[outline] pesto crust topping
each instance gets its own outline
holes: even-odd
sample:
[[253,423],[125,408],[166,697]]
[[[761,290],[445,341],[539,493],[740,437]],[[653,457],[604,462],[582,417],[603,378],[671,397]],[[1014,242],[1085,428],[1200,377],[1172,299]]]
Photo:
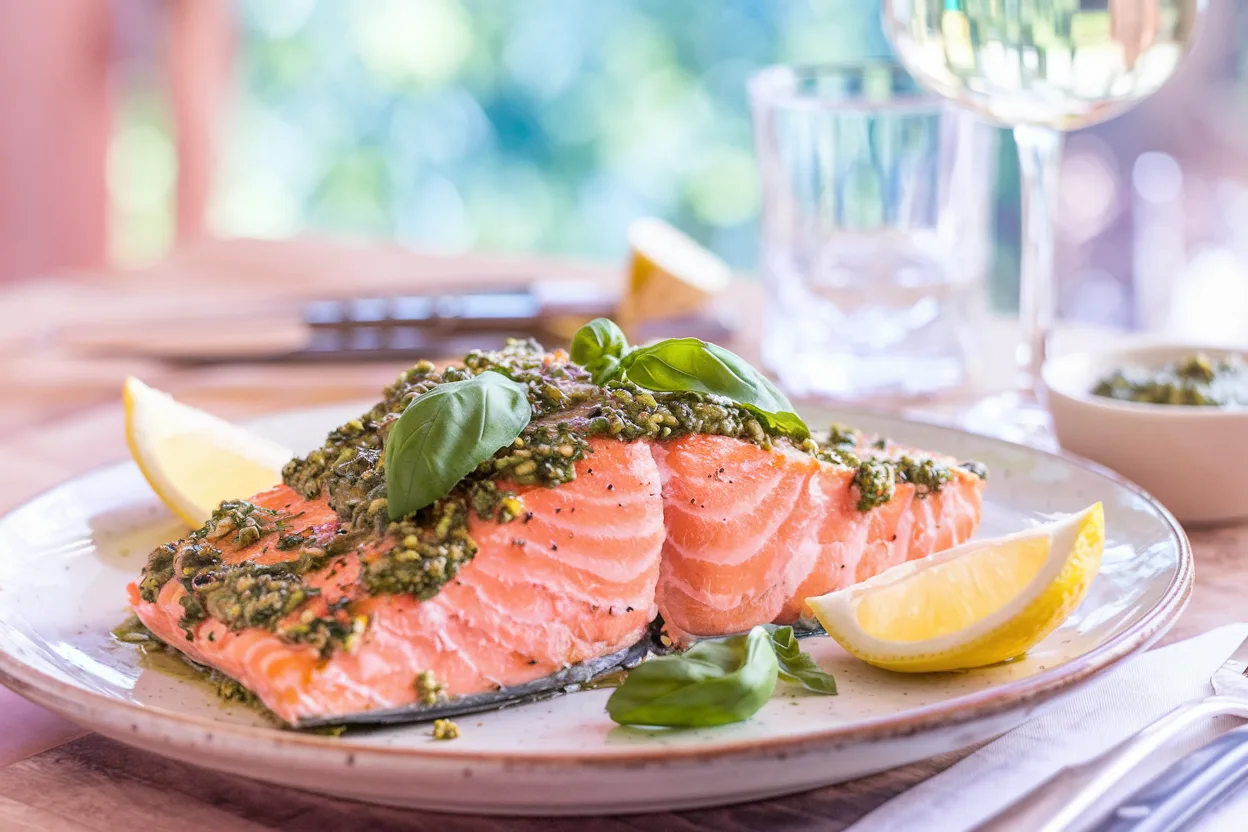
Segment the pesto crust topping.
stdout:
[[[891,500],[898,483],[914,483],[921,497],[939,490],[954,474],[950,467],[931,458],[892,454],[886,441],[864,446],[862,433],[836,424],[821,441],[768,426],[750,410],[720,396],[692,392],[658,393],[625,381],[594,385],[588,372],[561,351],[547,353],[535,341],[514,341],[499,351],[473,351],[460,366],[439,369],[425,360],[404,372],[369,411],[333,430],[322,447],[285,465],[283,482],[306,500],[325,498],[338,519],[334,528],[320,532],[318,527],[291,532],[291,523],[300,517],[240,500],[224,502],[205,525],[181,541],[160,546],[151,555],[139,584],[142,598],[152,603],[169,580],[176,579],[187,592],[181,600],[188,640],[193,626],[211,616],[232,631],[262,627],[293,643],[310,645],[326,656],[339,649],[353,650],[369,623],[348,598],[327,605],[307,576],[334,573],[351,555],[359,556],[361,588],[369,595],[409,595],[423,600],[435,596],[478,551],[468,530],[471,516],[504,524],[524,520],[523,499],[510,489],[519,486],[557,487],[576,478],[576,464],[590,455],[592,438],[661,441],[694,433],[740,438],[766,448],[781,445],[852,470],[859,510],[867,511]],[[496,371],[525,387],[533,418],[517,438],[467,474],[444,498],[394,521],[388,511],[384,448],[389,430],[413,401],[441,384],[466,380],[486,371]],[[226,561],[221,549],[250,546],[286,553],[287,558],[269,563]],[[416,682],[421,698],[427,698],[436,680]],[[962,466],[983,477],[982,467]]]
[[443,741],[457,739],[460,735],[460,730],[457,724],[453,721],[449,719],[435,719],[433,726],[433,739]]

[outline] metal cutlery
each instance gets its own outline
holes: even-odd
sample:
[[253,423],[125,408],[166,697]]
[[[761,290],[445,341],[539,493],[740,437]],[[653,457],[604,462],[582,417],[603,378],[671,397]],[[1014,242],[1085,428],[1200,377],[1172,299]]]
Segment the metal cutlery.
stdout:
[[[270,309],[224,315],[206,312],[195,319],[114,323],[76,329],[63,337],[72,348],[97,355],[140,356],[181,364],[409,361],[419,357],[437,358],[461,355],[475,348],[496,349],[510,337],[533,337],[548,345],[566,344],[580,325],[597,316],[615,316],[623,301],[617,288],[581,279],[553,277],[535,277],[524,281],[475,291],[321,299],[287,310]],[[629,335],[638,343],[654,337],[689,335],[722,342],[732,334],[716,314],[708,309],[692,314],[639,318],[632,320]]]
[[409,359],[415,356],[439,356],[463,353],[473,348],[498,348],[511,336],[529,336],[554,343],[566,341],[580,324],[598,315],[610,315],[618,300],[615,292],[584,280],[544,279],[508,287],[461,293],[451,292],[391,297],[359,297],[314,301],[303,308],[302,323],[307,333],[306,339],[296,350],[255,351],[244,342],[238,354],[182,355],[177,358],[184,363],[216,363],[239,360],[276,362],[309,361],[376,361]]
[[1179,760],[1112,812],[1094,828],[1094,832],[1175,832],[1184,828],[1202,814],[1233,794],[1248,781],[1248,725],[1228,732]]
[[1212,695],[1183,704],[1108,751],[1083,763],[1066,767],[977,827],[978,832],[1012,829],[1027,829],[1036,832],[1072,832],[1077,829],[1086,829],[1105,816],[1111,807],[1107,800],[1129,774],[1154,753],[1197,722],[1216,716],[1227,715],[1248,719],[1248,639],[1244,639],[1231,657],[1211,676]]

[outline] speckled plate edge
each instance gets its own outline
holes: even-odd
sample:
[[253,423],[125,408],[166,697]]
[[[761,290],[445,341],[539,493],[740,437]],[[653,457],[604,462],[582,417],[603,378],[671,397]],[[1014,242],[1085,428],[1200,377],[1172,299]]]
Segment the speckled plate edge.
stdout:
[[[1029,448],[1028,452],[1087,470],[1144,499],[1167,525],[1179,556],[1172,580],[1158,601],[1126,629],[1081,656],[1049,670],[984,691],[903,712],[800,735],[718,743],[712,747],[634,749],[586,754],[563,752],[501,753],[461,752],[444,746],[432,752],[416,748],[389,748],[280,729],[233,724],[200,716],[162,711],[96,693],[53,679],[0,650],[0,682],[19,694],[74,721],[111,728],[113,737],[133,737],[135,744],[173,746],[186,755],[205,741],[223,751],[232,746],[241,750],[258,742],[274,750],[289,749],[336,756],[345,765],[407,761],[436,766],[482,764],[509,766],[538,764],[544,767],[608,767],[751,758],[779,753],[796,754],[854,744],[900,738],[980,720],[1027,706],[1036,706],[1074,687],[1154,643],[1173,625],[1189,601],[1194,581],[1194,561],[1188,537],[1170,512],[1146,491],[1110,469],[1073,454]],[[860,409],[862,416],[910,422],[974,437],[974,441],[1017,448],[1011,443],[965,431],[938,421]],[[276,416],[300,417],[337,408],[323,407],[290,411]],[[128,462],[95,469],[79,476],[100,475],[134,465]],[[56,486],[31,498],[13,512],[55,490]]]

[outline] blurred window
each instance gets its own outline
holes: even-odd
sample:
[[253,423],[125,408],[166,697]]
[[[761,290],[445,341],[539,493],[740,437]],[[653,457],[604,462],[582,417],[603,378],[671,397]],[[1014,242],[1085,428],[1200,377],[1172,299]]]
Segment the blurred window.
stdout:
[[[739,268],[755,267],[758,194],[744,86],[749,74],[768,63],[853,61],[888,54],[874,0],[277,0],[233,0],[235,92],[220,121],[222,145],[207,210],[207,228],[221,235],[280,237],[311,232],[378,236],[433,250],[542,251],[588,258],[619,258],[626,224],[637,215],[656,215],[678,224]],[[1164,91],[1128,115],[1071,138],[1065,167],[1062,236],[1059,253],[1062,310],[1067,316],[1125,326],[1139,323],[1132,259],[1132,170],[1143,152],[1174,157],[1189,185],[1189,165],[1243,166],[1248,150],[1240,124],[1248,106],[1248,57],[1234,47],[1248,38],[1248,7],[1211,3],[1211,19],[1198,44],[1199,57]],[[124,264],[161,255],[174,237],[175,146],[161,98],[160,64],[130,66],[109,162],[113,255]],[[1012,142],[1003,141],[996,211],[997,251],[988,296],[1002,310],[1017,303],[1017,167]]]

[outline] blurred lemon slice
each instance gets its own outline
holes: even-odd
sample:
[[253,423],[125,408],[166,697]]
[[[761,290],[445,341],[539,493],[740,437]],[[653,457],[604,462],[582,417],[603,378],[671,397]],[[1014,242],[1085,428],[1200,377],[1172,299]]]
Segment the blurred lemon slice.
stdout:
[[1081,512],[1035,528],[996,539],[973,541],[923,559],[899,565],[865,582],[806,601],[830,635],[851,654],[875,666],[906,673],[963,669],[1000,662],[1023,654],[1059,626],[1080,603],[1099,568],[1104,545],[1103,507],[1098,503]]
[[627,288],[619,312],[620,323],[626,329],[653,320],[685,316],[700,310],[709,298],[726,288],[731,280],[731,271],[727,263],[672,225],[655,218],[640,218],[630,224],[627,235],[631,253]]
[[200,527],[223,500],[245,498],[280,484],[282,467],[294,456],[290,450],[203,411],[181,404],[165,393],[152,389],[134,377],[128,377],[123,386],[126,437],[132,455],[150,486],[173,513],[193,527]]

